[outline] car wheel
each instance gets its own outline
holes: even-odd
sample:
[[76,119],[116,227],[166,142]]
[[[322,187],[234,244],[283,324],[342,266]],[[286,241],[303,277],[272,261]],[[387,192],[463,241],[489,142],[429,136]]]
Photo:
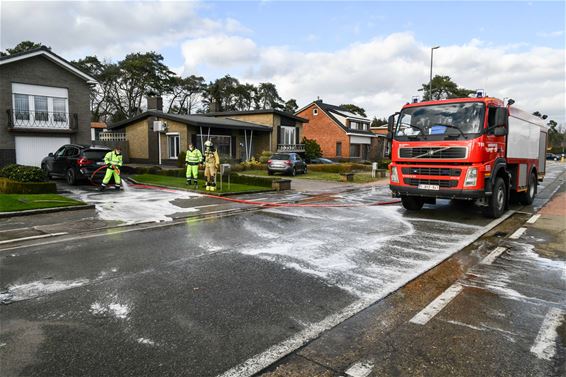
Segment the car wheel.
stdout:
[[493,192],[491,196],[488,201],[488,206],[484,210],[484,215],[491,218],[499,218],[503,213],[505,209],[507,202],[507,189],[505,184],[502,178],[498,177],[495,181],[493,188]]
[[70,185],[75,185],[77,184],[77,180],[76,175],[73,169],[68,169],[66,173],[66,182]]
[[294,166],[291,172],[291,175],[294,176],[298,175],[297,174],[296,166],[295,168]]
[[403,207],[408,210],[412,211],[416,211],[420,210],[423,206],[424,205],[424,201],[423,199],[419,197],[407,196],[403,196],[401,199]]
[[529,182],[528,186],[527,191],[520,193],[520,195],[519,199],[521,203],[525,205],[529,205],[533,203],[535,197],[537,192],[537,178],[534,172],[532,172],[529,178]]

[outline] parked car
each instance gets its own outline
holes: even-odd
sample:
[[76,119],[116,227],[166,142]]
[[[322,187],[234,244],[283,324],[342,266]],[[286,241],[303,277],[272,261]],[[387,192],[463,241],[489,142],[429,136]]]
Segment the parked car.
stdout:
[[[111,149],[104,146],[93,146],[73,144],[69,144],[61,147],[54,153],[49,153],[49,155],[42,160],[41,167],[47,174],[51,178],[65,178],[68,184],[75,185],[80,181],[89,179],[96,170],[105,165],[104,161],[104,157]],[[95,178],[100,178],[104,173],[104,169],[97,173]]]
[[560,155],[555,154],[551,153],[547,153],[546,156],[546,160],[551,160],[556,161],[560,160]]
[[298,172],[307,173],[307,165],[305,161],[296,153],[276,153],[270,157],[267,163],[267,169],[268,175],[272,175],[277,172],[288,174],[295,176]]
[[311,164],[334,164],[337,163],[329,159],[323,158],[315,158],[310,161]]

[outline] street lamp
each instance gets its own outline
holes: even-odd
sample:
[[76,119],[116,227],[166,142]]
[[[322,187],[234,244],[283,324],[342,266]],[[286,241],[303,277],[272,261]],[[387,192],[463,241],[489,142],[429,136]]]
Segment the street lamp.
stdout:
[[432,78],[433,60],[433,52],[434,50],[439,48],[441,46],[436,46],[431,48],[431,57],[430,68],[430,72],[429,91],[429,99],[432,100]]

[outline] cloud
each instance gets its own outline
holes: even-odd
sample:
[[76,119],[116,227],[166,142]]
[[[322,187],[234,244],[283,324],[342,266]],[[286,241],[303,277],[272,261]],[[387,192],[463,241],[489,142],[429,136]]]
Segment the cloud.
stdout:
[[540,37],[547,38],[551,38],[560,37],[564,35],[564,30],[557,30],[559,31],[545,32],[538,32],[536,35]]
[[231,33],[249,32],[235,19],[215,20],[200,17],[197,13],[201,5],[195,2],[149,1],[106,1],[84,2],[2,2],[0,49],[9,48],[24,40],[31,40],[49,45],[56,51],[71,59],[92,54],[114,59],[123,58],[127,53],[155,50],[174,45],[187,38],[195,38],[224,31]]
[[[187,69],[198,66],[201,70],[212,64],[216,69],[224,67],[226,72],[243,72],[237,78],[250,82],[272,81],[276,84],[283,98],[296,98],[301,106],[319,97],[330,103],[355,103],[365,108],[371,116],[385,117],[396,111],[414,95],[423,95],[418,89],[429,80],[430,46],[417,40],[412,33],[394,33],[387,36],[374,38],[367,41],[354,43],[345,48],[332,51],[305,52],[293,50],[286,46],[259,46],[250,39],[227,37],[204,38],[186,42],[183,46]],[[565,121],[564,107],[565,57],[564,50],[558,49],[512,45],[497,46],[474,38],[467,43],[444,46],[434,52],[434,74],[448,75],[461,86],[472,89],[485,89],[489,95],[501,98],[508,97],[514,98],[518,106],[530,112],[538,110],[561,122]],[[222,48],[210,49],[213,44]]]
[[251,39],[235,36],[219,35],[215,36],[193,39],[182,44],[182,53],[185,60],[185,69],[188,71],[194,70],[201,63],[205,63],[212,66],[229,68],[239,64],[247,64],[257,59],[258,53],[258,49],[255,43]]

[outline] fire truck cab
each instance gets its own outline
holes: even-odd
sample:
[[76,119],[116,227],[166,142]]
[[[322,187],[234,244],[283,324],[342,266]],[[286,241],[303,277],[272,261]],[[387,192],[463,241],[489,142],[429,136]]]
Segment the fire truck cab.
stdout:
[[400,112],[389,117],[388,136],[391,141],[390,188],[394,197],[399,197],[407,210],[420,210],[425,203],[435,203],[437,198],[452,199],[456,201],[477,202],[484,207],[484,213],[490,217],[497,218],[505,212],[512,198],[526,204],[531,204],[537,192],[537,182],[543,179],[546,165],[547,127],[543,119],[513,107],[513,99],[505,103],[499,99],[488,97],[478,97],[421,102],[406,104]]

